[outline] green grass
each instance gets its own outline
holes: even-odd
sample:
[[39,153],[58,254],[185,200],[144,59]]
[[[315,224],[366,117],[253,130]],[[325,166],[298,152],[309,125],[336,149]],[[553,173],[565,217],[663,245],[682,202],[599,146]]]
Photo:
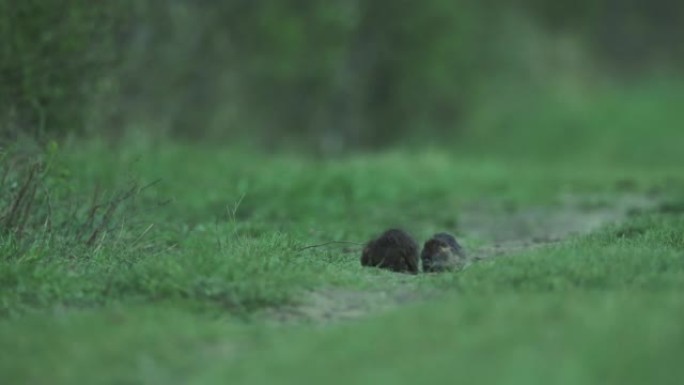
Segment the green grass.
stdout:
[[[0,240],[0,383],[98,384],[338,383],[415,383],[420,382],[529,383],[674,383],[683,374],[678,359],[684,352],[684,304],[679,297],[684,286],[684,184],[678,164],[665,163],[656,168],[629,163],[604,165],[588,160],[542,162],[512,157],[484,159],[475,155],[432,150],[361,154],[333,160],[317,160],[291,154],[265,155],[228,148],[201,148],[170,143],[158,146],[143,141],[113,150],[102,144],[75,142],[56,152],[44,182],[52,197],[53,218],[86,218],[93,187],[98,183],[107,195],[126,188],[134,179],[144,184],[161,179],[120,207],[95,244],[88,247],[72,239],[77,221],[49,231],[37,224],[30,236],[22,239],[5,232]],[[306,246],[337,240],[361,243],[388,227],[402,226],[421,240],[439,230],[455,232],[468,250],[490,246],[492,241],[465,228],[463,214],[476,204],[504,216],[532,208],[550,213],[561,209],[568,196],[579,202],[578,213],[616,206],[622,196],[638,196],[653,204],[635,211],[624,222],[533,249],[511,249],[510,255],[478,262],[457,273],[411,276],[360,268],[358,246],[336,245],[301,250]],[[356,316],[351,321],[341,316],[341,309]],[[311,301],[320,292],[324,300]]]
[[683,373],[679,364],[684,336],[680,321],[684,311],[680,296],[675,293],[594,292],[555,294],[521,294],[508,292],[495,295],[450,295],[439,300],[335,326],[320,328],[307,326],[281,327],[236,324],[163,307],[114,309],[29,318],[13,325],[3,324],[0,330],[3,346],[2,373],[13,383],[197,383],[296,383],[320,381],[335,383],[414,383],[419,380],[434,383],[458,380],[480,383],[638,383],[651,382],[676,384]]

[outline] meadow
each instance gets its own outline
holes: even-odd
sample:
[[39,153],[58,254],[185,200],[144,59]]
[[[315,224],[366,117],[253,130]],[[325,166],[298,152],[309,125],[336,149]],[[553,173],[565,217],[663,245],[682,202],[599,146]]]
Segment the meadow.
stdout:
[[[42,147],[20,146],[3,150],[3,231],[0,245],[0,382],[7,384],[47,384],[394,383],[624,384],[677,383],[684,373],[679,360],[684,351],[684,300],[684,204],[680,126],[674,99],[662,93],[660,101],[645,92],[591,103],[572,134],[576,146],[558,146],[563,131],[562,104],[542,106],[553,117],[546,121],[543,114],[516,123],[516,134],[491,123],[498,141],[470,133],[453,148],[425,146],[324,158],[292,152],[265,153],[235,146],[189,144],[134,135],[118,144],[79,139]],[[360,245],[390,226],[406,228],[421,242],[437,231],[454,232],[474,261],[464,270],[452,273],[408,275],[360,267]],[[612,116],[606,103],[627,114]],[[616,124],[596,130],[611,117]]]

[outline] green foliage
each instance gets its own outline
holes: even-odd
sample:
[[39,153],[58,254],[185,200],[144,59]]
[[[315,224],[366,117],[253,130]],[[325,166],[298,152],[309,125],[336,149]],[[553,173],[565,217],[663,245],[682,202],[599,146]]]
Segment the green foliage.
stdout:
[[676,74],[683,56],[676,40],[680,28],[678,4],[628,2],[618,7],[608,1],[552,4],[533,0],[511,3],[433,0],[419,2],[338,0],[326,2],[284,0],[205,2],[177,1],[162,7],[151,1],[96,3],[80,0],[65,3],[1,0],[0,32],[4,37],[0,54],[0,122],[3,136],[84,133],[118,137],[123,131],[141,129],[175,137],[250,141],[262,146],[309,148],[328,154],[353,149],[385,147],[418,140],[448,142],[459,139],[472,116],[493,97],[485,90],[516,89],[517,93],[536,93],[540,84],[553,92],[573,84],[594,84],[596,77],[605,80],[620,72],[637,77],[657,69]]
[[542,0],[522,0],[520,4],[551,30],[570,31],[583,37],[591,46],[593,54],[615,71],[630,75],[646,70],[653,66],[675,68],[684,58],[684,50],[681,45],[674,43],[681,30],[681,24],[684,7],[680,2],[663,1],[645,2],[631,0],[618,3],[610,0],[563,2],[550,2]]
[[[187,137],[228,136],[247,132],[258,141],[276,142],[283,146],[302,144],[335,152],[334,146],[358,148],[385,146],[397,143],[418,128],[434,132],[446,132],[462,119],[461,111],[474,94],[477,82],[486,72],[487,29],[479,22],[485,11],[476,2],[464,1],[456,3],[439,0],[386,2],[336,1],[326,3],[270,0],[248,3],[234,1],[216,4],[182,2],[169,8],[151,10],[146,20],[151,30],[145,49],[135,56],[129,82],[124,80],[125,99],[134,98],[135,103],[127,103],[135,114],[141,114],[158,126],[170,126],[171,133]],[[195,20],[202,20],[203,24],[198,30]],[[176,93],[179,83],[183,90]]]
[[487,93],[486,100],[473,110],[461,139],[464,151],[470,150],[475,154],[486,153],[496,157],[508,156],[533,160],[645,165],[660,167],[675,166],[684,160],[678,144],[684,139],[684,134],[678,122],[684,120],[684,113],[680,107],[684,101],[684,84],[679,77],[654,78],[644,81],[634,81],[628,86],[600,86],[579,82],[572,82],[563,87],[540,83],[532,89],[524,91],[515,83],[506,87],[498,87]]
[[47,2],[38,0],[16,1],[4,0],[0,2],[0,33],[2,37],[0,52],[0,136],[15,136],[20,133],[38,136],[83,132],[88,102],[107,88],[102,77],[120,58],[120,45],[125,19],[126,2],[108,2],[96,5],[87,0],[70,0],[66,2]]
[[[42,154],[42,149],[9,149],[3,154],[0,163],[0,234],[8,246],[3,252],[5,260],[24,259],[28,250],[37,249],[44,251],[48,249],[59,249],[64,252],[73,247],[100,248],[103,242],[116,231],[118,236],[110,241],[121,243],[130,241],[131,233],[139,223],[130,220],[125,227],[126,215],[139,209],[136,200],[142,192],[151,185],[142,186],[135,180],[128,180],[125,187],[114,187],[110,190],[103,191],[98,181],[89,186],[79,186],[73,183],[72,169],[64,163],[59,146],[52,140]],[[116,183],[125,183],[118,179]]]

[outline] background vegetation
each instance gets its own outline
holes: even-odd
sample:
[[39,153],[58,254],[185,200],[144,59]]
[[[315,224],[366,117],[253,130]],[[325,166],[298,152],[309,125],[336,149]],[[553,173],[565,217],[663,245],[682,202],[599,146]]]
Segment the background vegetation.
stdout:
[[[645,77],[678,75],[684,56],[684,50],[677,41],[683,6],[671,1],[640,2],[603,0],[560,3],[530,0],[500,2],[428,0],[419,3],[407,1],[334,1],[324,3],[298,0],[226,1],[177,1],[162,4],[152,1],[117,1],[105,5],[79,0],[60,2],[25,1],[20,3],[4,0],[0,4],[3,41],[0,96],[2,131],[5,136],[27,131],[61,136],[84,132],[115,137],[130,129],[177,137],[249,142],[268,148],[294,146],[328,154],[351,149],[386,147],[407,141],[456,141],[467,130],[486,130],[481,121],[472,122],[474,111],[484,107],[482,114],[499,113],[501,104],[524,119],[528,112],[519,112],[521,100],[526,107],[555,96],[566,104],[577,103],[608,88]],[[510,123],[516,129],[535,122],[529,119]],[[571,106],[562,106],[561,116],[575,113]],[[543,105],[533,112],[547,114]],[[510,129],[495,128],[497,134]],[[563,121],[554,126],[572,125]]]

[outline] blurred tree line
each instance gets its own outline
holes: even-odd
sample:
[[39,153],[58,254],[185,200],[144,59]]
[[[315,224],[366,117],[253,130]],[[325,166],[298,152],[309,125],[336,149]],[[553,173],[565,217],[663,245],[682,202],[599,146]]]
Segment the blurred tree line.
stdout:
[[[384,146],[419,136],[457,135],[460,124],[484,87],[535,70],[534,56],[522,60],[520,52],[530,34],[572,36],[589,52],[595,65],[607,72],[629,76],[656,68],[678,69],[684,61],[684,47],[681,43],[684,2],[623,0],[508,1],[446,0],[332,0],[328,1],[286,0],[172,0],[125,0],[98,2],[86,0],[0,0],[0,135],[6,138],[22,133],[33,135],[119,135],[125,130],[142,129],[183,138],[236,140],[250,138],[264,145],[306,144],[325,151]],[[523,25],[534,25],[532,32],[523,32]]]
[[47,1],[37,0],[0,0],[0,134],[5,137],[21,132],[33,136],[51,134],[82,133],[91,98],[104,91],[104,75],[118,66],[118,56],[123,54],[122,37],[132,21],[131,16],[122,4],[114,2],[94,3],[88,0]]

